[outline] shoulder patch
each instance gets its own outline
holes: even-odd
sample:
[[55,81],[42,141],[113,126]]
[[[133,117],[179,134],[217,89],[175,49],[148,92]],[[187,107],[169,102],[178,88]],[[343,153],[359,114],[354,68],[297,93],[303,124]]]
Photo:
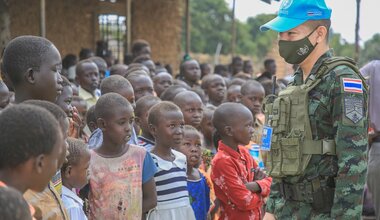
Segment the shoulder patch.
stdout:
[[346,78],[342,78],[343,86],[343,88],[344,92],[357,93],[363,93],[363,84],[361,79]]
[[344,105],[345,117],[349,119],[355,124],[356,124],[363,119],[364,115],[364,112],[363,99],[362,99],[358,97],[345,97],[344,100]]

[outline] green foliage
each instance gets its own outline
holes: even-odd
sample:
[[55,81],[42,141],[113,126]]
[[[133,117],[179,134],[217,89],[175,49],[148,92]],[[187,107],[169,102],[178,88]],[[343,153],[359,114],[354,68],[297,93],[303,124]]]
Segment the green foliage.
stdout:
[[[218,43],[222,43],[222,54],[229,54],[231,49],[232,31],[232,13],[225,0],[190,0],[191,20],[191,51],[197,53],[214,54]],[[244,23],[237,20],[236,23],[236,53],[250,56],[256,58],[260,58],[265,57],[268,52],[271,48],[277,37],[276,33],[271,31],[267,32],[259,32],[259,26],[275,17],[275,15],[260,15],[253,18],[249,18],[247,22]],[[185,18],[183,20],[182,48],[185,48]]]
[[252,17],[247,20],[247,27],[248,25],[250,31],[251,39],[254,43],[255,47],[253,51],[252,50],[250,55],[252,55],[261,58],[265,57],[276,41],[277,37],[277,33],[273,31],[262,32],[259,30],[260,26],[267,22],[275,17],[275,15],[262,14],[260,15],[255,16],[257,17]]
[[[230,49],[231,35],[231,12],[227,4],[224,0],[190,0],[191,20],[191,52],[212,54],[214,53],[219,42],[223,44],[222,51],[224,54],[228,53]],[[183,40],[185,37],[183,34]],[[185,31],[182,32],[185,34]]]
[[361,51],[359,63],[361,65],[365,64],[370,61],[375,60],[375,59],[380,60],[380,34],[378,33],[373,36],[372,39],[369,40],[365,42],[364,47]]
[[330,43],[329,41],[330,48],[333,48],[335,56],[345,56],[349,57],[354,58],[355,54],[355,45],[353,44],[351,44],[342,39],[341,34],[331,32],[330,35]]

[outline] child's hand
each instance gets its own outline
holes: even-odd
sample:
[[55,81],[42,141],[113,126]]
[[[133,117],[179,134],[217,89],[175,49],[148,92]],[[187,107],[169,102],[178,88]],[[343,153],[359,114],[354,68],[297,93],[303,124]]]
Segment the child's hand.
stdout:
[[256,168],[258,169],[255,169],[254,174],[254,181],[259,180],[261,180],[267,177],[267,176],[260,168]]
[[247,182],[249,183],[245,183],[246,188],[252,192],[257,193],[257,192],[261,192],[261,187],[255,182]]

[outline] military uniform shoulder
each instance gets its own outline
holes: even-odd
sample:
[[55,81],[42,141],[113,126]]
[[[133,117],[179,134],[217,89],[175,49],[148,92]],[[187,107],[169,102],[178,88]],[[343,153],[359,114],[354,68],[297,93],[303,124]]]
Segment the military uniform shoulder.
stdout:
[[323,63],[328,72],[328,73],[325,74],[325,78],[330,78],[330,77],[334,78],[339,77],[337,78],[343,77],[347,77],[356,79],[360,79],[360,75],[359,77],[360,72],[355,63],[352,59],[345,57],[332,57],[330,58],[325,60]]

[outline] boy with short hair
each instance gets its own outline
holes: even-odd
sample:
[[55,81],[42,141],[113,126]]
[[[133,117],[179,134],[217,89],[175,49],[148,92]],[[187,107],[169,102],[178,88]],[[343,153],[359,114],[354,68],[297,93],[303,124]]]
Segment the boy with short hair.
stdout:
[[49,111],[55,118],[59,123],[64,140],[63,144],[61,146],[62,150],[59,158],[56,173],[52,178],[50,182],[43,192],[40,193],[30,190],[24,193],[24,197],[36,210],[35,218],[45,218],[49,215],[51,219],[68,219],[68,218],[61,199],[62,189],[62,183],[60,169],[62,165],[66,159],[66,155],[68,155],[67,148],[67,141],[69,122],[65,112],[58,106],[54,104],[47,101],[39,100],[28,100],[23,103],[41,107]]
[[161,102],[161,101],[158,97],[152,96],[145,96],[140,99],[136,102],[135,119],[135,123],[140,127],[141,131],[141,135],[138,136],[138,145],[144,147],[149,153],[155,144],[155,140],[153,136],[150,131],[148,121],[148,112],[152,106],[153,106]]
[[173,103],[180,107],[184,117],[185,124],[190,125],[198,129],[199,130],[200,129],[200,125],[203,117],[203,104],[201,99],[198,94],[192,91],[183,91],[175,96]]
[[240,92],[241,90],[241,103],[248,108],[251,112],[254,118],[254,126],[255,130],[252,139],[255,143],[261,145],[261,139],[264,121],[264,116],[262,112],[262,106],[265,95],[265,92],[263,87],[260,83],[255,80],[250,80],[245,83],[242,86]]
[[14,88],[15,94],[15,102],[20,103],[25,100],[32,99],[46,100],[52,102],[54,102],[62,90],[62,79],[60,74],[62,70],[61,57],[59,52],[52,42],[51,42],[45,38],[34,36],[19,36],[10,41],[4,50],[3,59],[3,69],[7,79],[9,79]]
[[76,194],[75,190],[83,188],[88,182],[88,171],[90,160],[90,153],[88,149],[86,144],[81,140],[73,138],[68,138],[69,150],[70,153],[68,157],[68,161],[64,163],[61,169],[63,186],[62,189],[62,199],[63,203],[69,214],[70,219],[81,220],[87,220],[86,216],[83,209],[83,200]]
[[[129,82],[128,80],[121,76],[117,75],[113,75],[104,79],[100,86],[101,91],[102,95],[104,95],[112,92],[115,93],[119,94],[129,101],[134,109],[135,107],[135,99],[134,92],[132,86]],[[89,140],[89,148],[92,149],[99,147],[102,144],[103,140],[103,134],[100,128],[98,128],[92,132],[91,136]],[[129,143],[137,145],[137,142],[138,144],[136,132],[134,127],[132,130],[132,136],[130,140],[129,139]]]
[[241,91],[241,86],[239,85],[232,85],[228,87],[227,92],[227,97],[226,101],[228,102],[232,102],[239,103],[241,102],[241,96],[242,98]]
[[21,193],[15,189],[11,187],[0,187],[0,215],[2,219],[13,220],[32,220],[31,211],[30,213],[29,207],[27,203],[24,199]]
[[173,83],[173,78],[170,74],[165,71],[166,72],[160,72],[155,75],[152,79],[153,79],[154,86],[154,90],[159,98],[161,94],[162,94],[164,90],[171,86]]
[[62,154],[63,136],[58,123],[54,116],[48,111],[40,107],[27,104],[20,104],[11,106],[5,109],[0,115],[0,182],[13,187],[22,193],[29,189],[39,192],[44,190],[53,176],[55,175],[59,165],[58,162]]
[[217,132],[221,138],[219,142],[218,151],[212,162],[212,170],[211,177],[214,184],[215,195],[219,199],[221,207],[220,219],[258,220],[263,218],[262,208],[264,201],[264,197],[268,196],[270,192],[270,187],[272,179],[259,170],[257,165],[247,150],[243,145],[247,145],[250,142],[253,131],[253,118],[251,112],[245,106],[235,103],[224,103],[217,108],[213,117],[213,123]]
[[153,83],[151,79],[148,75],[140,74],[137,73],[137,72],[133,72],[126,77],[127,79],[131,84],[133,88],[135,96],[136,101],[142,97],[144,96],[151,95],[153,96],[154,94]]
[[96,91],[98,87],[99,81],[99,70],[97,66],[93,61],[89,60],[81,60],[76,66],[76,80],[79,85],[80,85],[79,92],[79,97],[83,98],[87,103],[87,109],[96,104],[97,99],[98,101],[99,95]]
[[209,99],[209,104],[207,105],[212,105],[216,107],[220,105],[223,101],[225,99],[226,91],[226,85],[225,80],[219,75],[215,74],[211,74],[206,76],[203,78],[201,87],[205,92]]
[[201,78],[201,73],[199,64],[196,60],[189,58],[190,59],[186,60],[181,64],[180,69],[180,74],[183,78],[183,81],[187,83],[186,84],[192,88],[195,87],[199,87],[199,81]]

